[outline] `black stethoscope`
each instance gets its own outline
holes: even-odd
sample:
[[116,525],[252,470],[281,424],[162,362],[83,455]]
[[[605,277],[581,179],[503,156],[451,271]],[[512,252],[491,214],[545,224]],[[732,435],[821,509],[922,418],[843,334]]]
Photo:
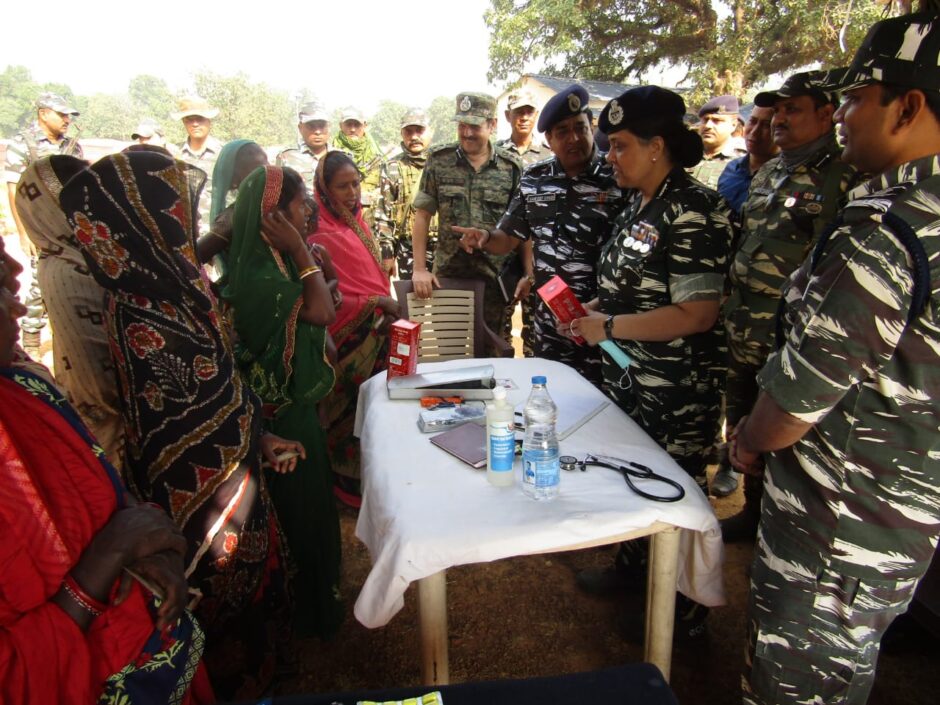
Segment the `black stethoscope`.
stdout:
[[[579,460],[575,457],[569,455],[561,456],[559,460],[561,468],[567,471],[579,470],[584,473],[588,466],[599,466],[618,471],[623,475],[626,483],[633,492],[640,496],[653,501],[662,502],[677,502],[684,498],[685,490],[679,483],[669,478],[660,475],[647,466],[632,461],[603,456],[587,454],[583,460]],[[652,494],[642,490],[635,485],[634,479],[661,482],[675,489],[676,494],[664,496]]]

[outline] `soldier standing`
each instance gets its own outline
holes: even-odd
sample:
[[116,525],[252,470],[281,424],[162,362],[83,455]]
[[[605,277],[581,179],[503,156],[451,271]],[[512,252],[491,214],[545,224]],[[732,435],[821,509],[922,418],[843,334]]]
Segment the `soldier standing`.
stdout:
[[[413,202],[427,159],[427,152],[431,137],[428,115],[420,108],[411,108],[401,117],[401,152],[383,164],[379,197],[375,211],[375,219],[382,251],[383,263],[390,276],[395,273],[396,265],[399,279],[411,279],[413,270],[413,252],[411,238],[415,210]],[[431,219],[426,250],[426,268],[433,267],[433,253],[437,240],[437,217]]]
[[360,109],[350,106],[343,109],[341,113],[340,131],[333,140],[333,146],[350,154],[361,174],[361,197],[363,216],[370,228],[374,230],[375,222],[374,207],[379,195],[381,172],[384,161],[383,155],[371,134],[368,131],[368,123]]
[[311,194],[314,190],[315,171],[320,160],[330,149],[330,117],[324,107],[316,102],[309,102],[301,106],[298,116],[298,129],[301,139],[297,146],[283,150],[276,155],[275,164],[282,167],[287,166],[301,174]]
[[[463,235],[462,244],[466,247],[481,247],[489,253],[505,253],[517,248],[520,242],[531,243],[534,251],[534,287],[542,286],[554,275],[561,276],[583,304],[597,297],[597,264],[602,246],[609,237],[612,219],[624,206],[623,194],[613,177],[612,169],[593,142],[588,92],[582,86],[575,84],[560,92],[547,102],[538,122],[538,130],[544,134],[555,157],[529,167],[524,171],[518,191],[495,229],[489,232],[475,228],[454,228]],[[579,344],[556,332],[554,315],[536,295],[534,323],[534,356],[566,362],[595,384],[601,385],[601,361],[598,348]]]
[[523,166],[527,167],[551,156],[550,150],[543,145],[539,140],[533,138],[533,129],[539,116],[539,112],[534,98],[529,91],[519,91],[508,96],[505,117],[511,128],[511,136],[496,143],[496,145],[516,154],[521,159]]
[[[506,305],[496,280],[496,275],[505,257],[465,252],[459,245],[460,235],[453,230],[454,225],[492,229],[506,209],[520,181],[522,165],[517,157],[491,144],[490,138],[496,126],[494,98],[484,93],[458,93],[454,119],[458,124],[458,142],[431,149],[414,202],[416,211],[413,230],[414,268],[413,276],[415,292],[421,298],[431,297],[432,285],[439,285],[438,276],[481,280],[485,282],[484,315],[488,327],[497,334],[503,331]],[[439,214],[439,242],[435,250],[433,274],[427,270],[425,262],[430,220],[434,214]]]
[[[511,128],[511,137],[497,142],[497,145],[519,156],[525,168],[550,157],[552,152],[540,141],[532,136],[539,114],[535,99],[529,91],[519,91],[508,96],[505,117]],[[534,298],[535,294],[530,293],[520,299],[522,323],[521,337],[523,342],[524,356],[529,357],[535,356],[533,309],[539,304]],[[520,257],[523,273],[532,271],[530,263],[533,257],[532,242],[527,240],[517,252],[515,256]],[[507,311],[507,325],[511,319],[515,304],[514,300]],[[544,132],[540,127],[539,132]]]
[[9,204],[18,232],[22,251],[30,255],[31,282],[26,297],[27,314],[22,323],[23,337],[23,346],[30,355],[38,357],[41,339],[41,330],[45,325],[45,312],[36,274],[37,253],[29,239],[15,207],[16,190],[20,177],[30,163],[43,157],[56,154],[65,154],[81,158],[83,154],[81,147],[76,139],[66,136],[73,119],[80,113],[60,96],[53,93],[43,93],[36,99],[37,118],[34,124],[17,134],[7,149],[5,176]]
[[731,207],[734,212],[739,215],[746,199],[753,177],[764,164],[778,153],[779,149],[774,142],[771,122],[774,112],[772,107],[762,107],[754,106],[747,118],[744,127],[744,141],[748,154],[730,162],[719,177],[717,189]]
[[761,394],[750,414],[739,425],[730,450],[737,468],[759,473],[761,453],[767,454],[759,537],[751,573],[743,702],[753,705],[819,702],[865,704],[873,683],[881,636],[895,617],[906,610],[917,584],[929,567],[940,532],[940,329],[940,237],[940,15],[924,13],[883,20],[872,27],[848,68],[833,73],[831,87],[846,91],[834,118],[845,141],[843,159],[872,178],[850,190],[836,226],[787,282],[783,294],[783,346],[772,354],[759,375]]
[[[731,293],[723,309],[729,348],[729,366],[726,387],[726,415],[728,428],[733,428],[752,407],[757,397],[757,375],[775,346],[775,317],[783,284],[805,259],[826,224],[834,218],[843,196],[854,180],[854,169],[842,162],[831,119],[838,102],[836,95],[820,90],[822,71],[792,74],[779,89],[755,95],[755,106],[773,109],[772,128],[775,142],[782,154],[766,163],[754,177],[742,213],[742,235],[729,272]],[[745,504],[742,512],[722,522],[726,542],[754,537],[760,513],[761,483],[756,478],[745,478]],[[712,481],[711,492],[718,497],[730,494],[738,486],[738,478],[725,457]]]
[[702,161],[689,171],[692,176],[710,188],[716,189],[721,174],[731,161],[743,155],[743,152],[735,147],[734,132],[738,129],[740,120],[738,99],[730,95],[724,95],[713,98],[702,106],[698,113],[700,120],[699,130],[704,147],[704,155]]
[[199,235],[206,235],[211,228],[210,213],[212,190],[211,177],[215,162],[222,148],[222,143],[210,134],[213,120],[219,113],[219,109],[209,106],[204,99],[197,97],[187,97],[180,101],[179,110],[171,115],[173,119],[182,121],[187,132],[187,138],[178,148],[177,158],[199,168],[206,173],[207,178],[199,200]]

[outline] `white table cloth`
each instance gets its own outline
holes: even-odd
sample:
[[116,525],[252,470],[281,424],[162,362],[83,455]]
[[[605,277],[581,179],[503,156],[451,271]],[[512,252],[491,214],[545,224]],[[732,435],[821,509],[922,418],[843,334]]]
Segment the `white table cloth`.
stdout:
[[[362,446],[363,499],[355,534],[368,548],[374,565],[356,601],[354,615],[363,625],[373,628],[385,625],[403,606],[408,585],[451,567],[593,544],[660,522],[683,528],[679,551],[678,588],[682,593],[709,607],[725,604],[722,577],[723,547],[719,526],[710,505],[691,478],[628,417],[612,403],[561,443],[561,454],[582,457],[588,452],[637,461],[682,484],[686,498],[676,503],[653,502],[633,493],[618,472],[594,466],[583,473],[562,471],[560,494],[554,501],[537,502],[524,495],[518,481],[510,488],[495,488],[487,482],[484,470],[475,470],[431,444],[415,425],[421,406],[414,400],[388,400],[384,372],[361,384],[355,429]],[[459,360],[419,365],[419,372],[487,363],[494,366],[497,378],[511,378],[520,389],[510,391],[508,398],[520,412],[529,393],[531,376],[543,373],[556,404],[579,397],[607,398],[565,364],[538,359]],[[661,483],[639,481],[646,490],[658,494],[673,491]]]

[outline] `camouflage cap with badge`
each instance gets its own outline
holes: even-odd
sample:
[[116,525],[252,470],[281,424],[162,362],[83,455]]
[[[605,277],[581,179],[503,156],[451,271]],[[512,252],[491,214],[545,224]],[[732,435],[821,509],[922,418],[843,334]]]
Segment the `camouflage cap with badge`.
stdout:
[[590,111],[589,104],[589,95],[586,89],[578,84],[572,84],[552,97],[545,105],[539,117],[537,127],[540,132],[544,133],[561,121],[579,114]]
[[36,109],[50,109],[58,113],[75,116],[80,115],[79,111],[69,105],[63,97],[51,92],[44,92],[37,97],[36,104]]
[[759,92],[754,98],[754,104],[759,107],[766,108],[772,108],[778,100],[803,96],[818,97],[838,107],[838,97],[836,92],[826,86],[828,71],[806,71],[792,74],[786,79],[781,87],[775,90]]
[[940,91],[940,16],[934,13],[914,13],[880,21],[871,27],[849,67],[830,70],[824,80],[826,90],[848,91],[876,82],[880,82],[906,88],[915,88],[927,91]]
[[463,92],[456,96],[456,112],[453,118],[454,121],[473,125],[483,125],[487,120],[495,119],[496,109],[496,100],[491,96],[483,93]]
[[410,126],[418,126],[427,128],[429,125],[429,119],[426,112],[422,108],[412,107],[407,110],[401,118],[400,123],[400,128],[403,129]]
[[523,107],[530,107],[537,110],[538,108],[536,101],[531,92],[527,90],[519,90],[509,95],[507,99],[507,110],[511,111]]

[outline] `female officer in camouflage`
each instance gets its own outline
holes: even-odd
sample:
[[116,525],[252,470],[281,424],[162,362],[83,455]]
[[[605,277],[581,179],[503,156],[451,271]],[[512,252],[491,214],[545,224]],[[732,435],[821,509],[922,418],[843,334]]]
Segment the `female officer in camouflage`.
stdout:
[[[602,249],[598,266],[598,298],[588,304],[589,316],[574,320],[569,332],[583,337],[592,345],[611,338],[634,362],[623,370],[605,353],[603,357],[604,388],[610,397],[626,412],[705,490],[706,454],[716,434],[726,352],[718,317],[732,236],[728,207],[718,194],[684,172],[703,157],[702,139],[682,124],[685,106],[680,96],[654,85],[630,89],[609,103],[600,115],[599,128],[609,135],[611,148],[607,158],[620,188],[634,190],[623,211],[615,218],[611,237]],[[619,570],[606,571],[606,578],[625,577],[624,583],[633,582],[643,572],[644,552],[635,541],[630,551],[625,545],[618,558]],[[704,608],[688,601],[678,615],[677,628],[688,637],[703,633]],[[607,591],[596,582],[604,578],[586,573],[578,577],[583,588],[595,592]]]

